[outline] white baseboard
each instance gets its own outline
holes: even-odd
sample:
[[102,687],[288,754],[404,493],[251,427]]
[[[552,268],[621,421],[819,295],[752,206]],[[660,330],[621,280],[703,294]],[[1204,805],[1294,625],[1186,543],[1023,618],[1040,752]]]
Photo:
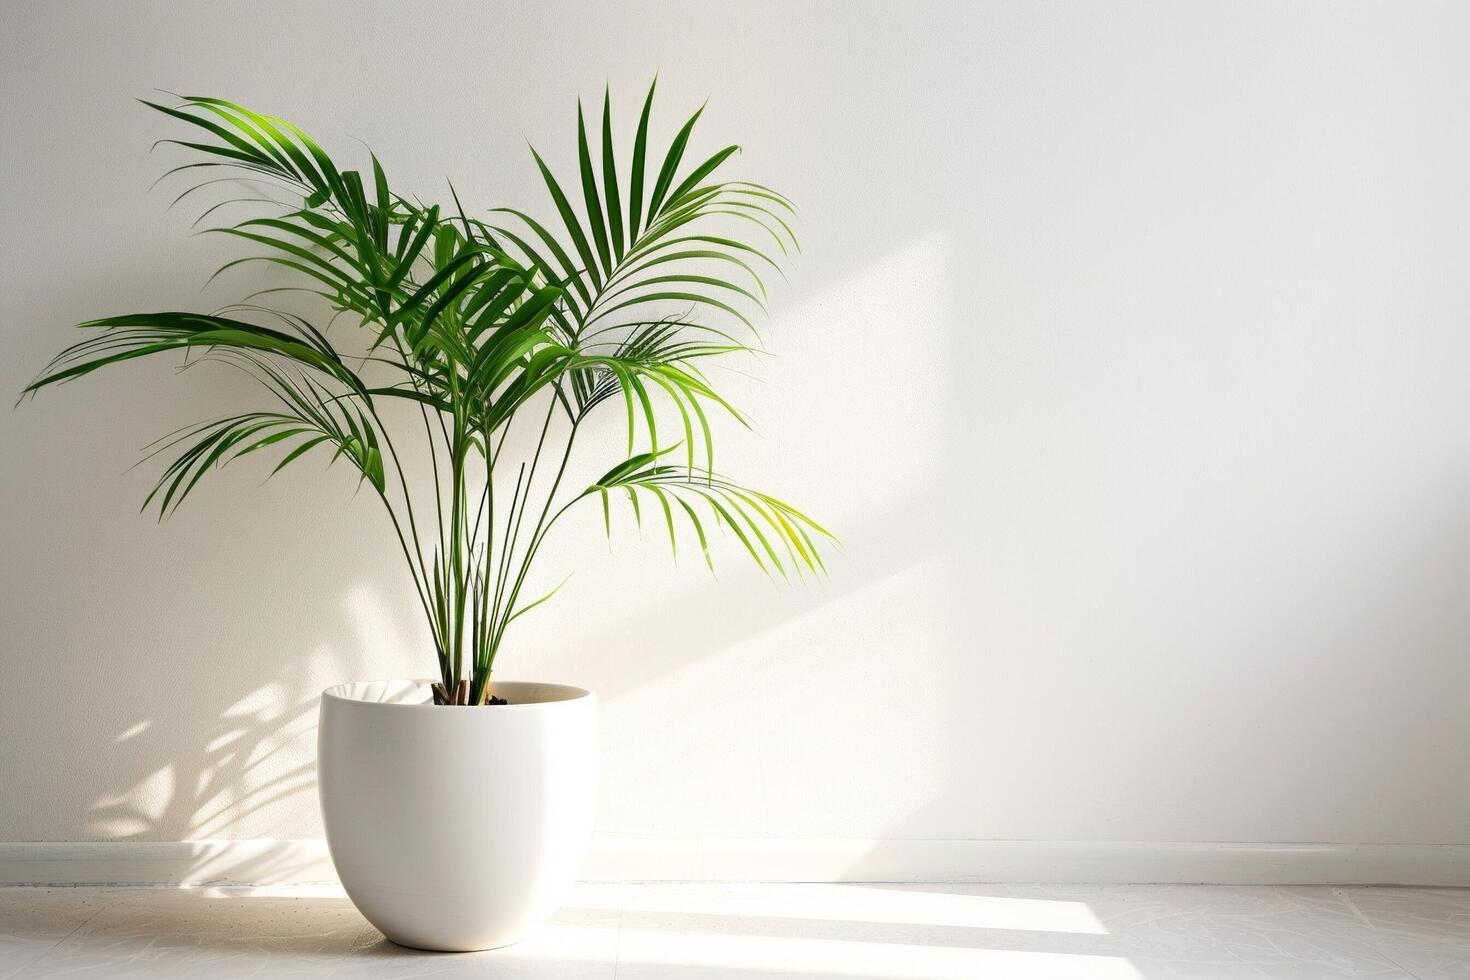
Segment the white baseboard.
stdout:
[[324,840],[206,840],[190,842],[163,841],[77,842],[32,842],[0,843],[0,885],[117,885],[290,884],[336,881],[336,876]]
[[644,880],[761,881],[993,882],[1470,885],[1470,845],[1378,845],[1004,841],[944,839],[835,840],[831,839],[644,840],[601,839],[594,841],[582,873],[589,880],[626,881]]
[[[722,839],[677,840],[601,838],[594,840],[582,869],[585,881],[996,882],[1291,884],[1362,884],[1470,886],[1470,845],[1072,842],[952,840]],[[323,840],[209,840],[193,842],[80,842],[0,843],[0,885],[40,884],[51,885],[114,884],[152,885],[291,884],[335,881],[335,875]]]

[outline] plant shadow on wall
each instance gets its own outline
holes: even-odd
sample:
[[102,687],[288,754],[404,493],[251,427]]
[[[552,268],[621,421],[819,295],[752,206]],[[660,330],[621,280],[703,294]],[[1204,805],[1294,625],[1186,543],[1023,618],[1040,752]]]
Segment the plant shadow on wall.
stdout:
[[264,840],[264,846],[233,850],[218,860],[207,848],[198,852],[190,867],[177,869],[187,881],[232,880],[246,881],[317,880],[331,876],[316,854],[273,841],[288,827],[290,836],[317,836],[315,748],[319,693],[324,686],[342,678],[383,671],[407,649],[423,648],[389,620],[379,587],[365,581],[346,591],[335,605],[327,602],[315,608],[315,627],[328,632],[304,647],[237,639],[232,651],[252,665],[250,670],[232,672],[232,679],[250,678],[250,686],[211,685],[170,700],[167,707],[125,728],[100,753],[100,768],[115,787],[95,801],[87,816],[88,838],[139,841]]

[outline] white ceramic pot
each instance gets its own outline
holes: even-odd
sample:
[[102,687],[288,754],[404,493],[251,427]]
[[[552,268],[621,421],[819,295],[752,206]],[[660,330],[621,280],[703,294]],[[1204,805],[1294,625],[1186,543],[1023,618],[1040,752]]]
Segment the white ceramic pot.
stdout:
[[596,792],[598,756],[595,695],[577,687],[535,683],[491,683],[492,693],[510,704],[463,708],[432,705],[428,681],[385,681],[340,685],[323,691],[318,738],[320,799],[330,853],[346,892],[363,915],[393,942],[416,948],[452,951],[483,950],[513,943],[555,911],[576,875],[590,835]]

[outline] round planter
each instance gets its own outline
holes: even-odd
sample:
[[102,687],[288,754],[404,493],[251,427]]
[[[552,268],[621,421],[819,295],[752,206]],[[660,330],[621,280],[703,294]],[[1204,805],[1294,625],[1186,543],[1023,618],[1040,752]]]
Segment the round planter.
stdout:
[[597,784],[596,696],[578,687],[537,683],[491,683],[492,693],[510,704],[478,707],[435,706],[426,681],[379,681],[340,685],[323,691],[318,738],[320,802],[331,856],[346,892],[361,913],[393,942],[420,949],[459,951],[488,949],[513,943],[555,911],[576,874],[590,836]]

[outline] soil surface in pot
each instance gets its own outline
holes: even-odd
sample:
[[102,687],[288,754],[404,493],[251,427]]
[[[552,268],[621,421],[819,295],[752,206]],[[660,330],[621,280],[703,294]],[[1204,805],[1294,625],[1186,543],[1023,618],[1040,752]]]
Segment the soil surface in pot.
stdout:
[[[469,688],[469,681],[461,678],[451,693],[442,682],[432,684],[433,701],[434,705],[459,706],[468,706]],[[506,699],[492,696],[484,703],[486,706],[505,705],[509,703]]]

